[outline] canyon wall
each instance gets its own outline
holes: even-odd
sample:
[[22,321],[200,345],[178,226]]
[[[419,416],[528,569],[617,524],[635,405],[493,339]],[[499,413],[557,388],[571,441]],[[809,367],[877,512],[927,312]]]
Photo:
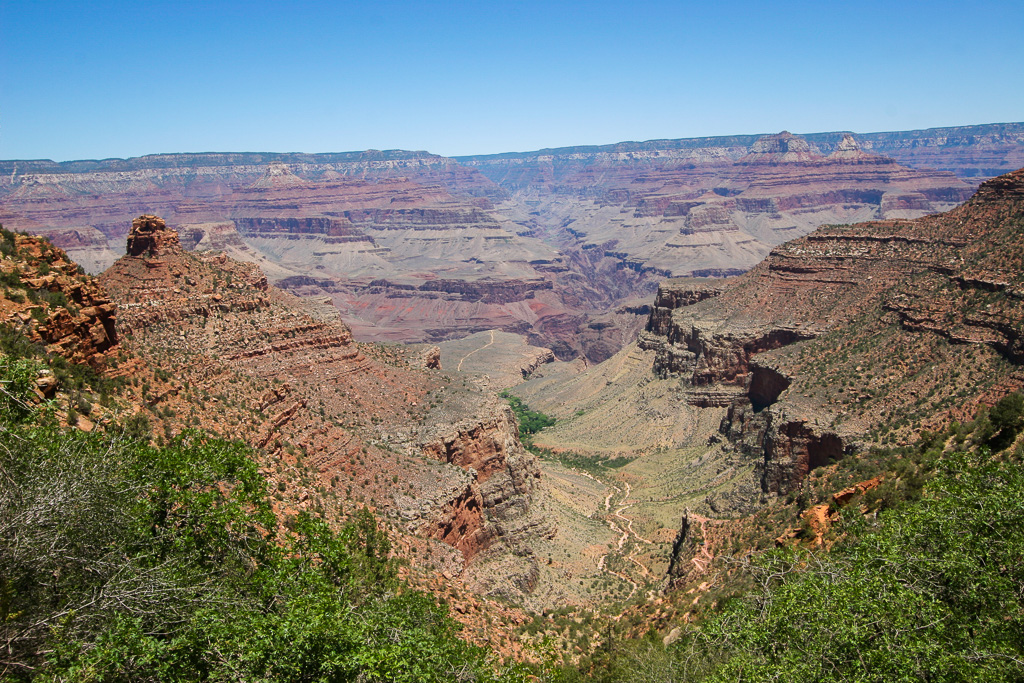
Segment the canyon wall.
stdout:
[[736,275],[753,267],[775,246],[824,224],[914,217],[945,210],[968,198],[977,180],[1016,161],[1024,146],[1021,123],[901,133],[741,136],[632,143],[450,159],[422,152],[373,151],[332,154],[188,154],[78,162],[0,161],[0,221],[12,229],[46,235],[92,272],[101,272],[120,255],[132,216],[158,213],[180,229],[185,247],[219,251],[259,266],[271,282],[302,296],[331,298],[359,340],[437,342],[491,329],[523,333],[564,360],[580,356],[599,363],[635,336],[637,316],[601,316],[654,294],[659,280],[669,276],[716,277]]
[[[737,449],[759,459],[758,474],[765,494],[781,494],[796,489],[810,470],[861,450],[871,427],[884,417],[904,412],[932,421],[957,412],[964,385],[949,378],[980,362],[1000,368],[996,376],[987,378],[988,391],[1005,392],[1022,381],[1015,368],[1022,361],[1020,317],[1024,291],[1017,242],[1024,209],[1024,170],[985,182],[970,202],[949,212],[910,221],[886,221],[845,226],[830,226],[776,248],[765,261],[740,278],[713,287],[702,281],[671,280],[662,284],[640,346],[655,351],[654,374],[663,377],[678,377],[690,388],[687,394],[692,405],[712,404],[724,386],[743,390],[731,397],[719,432]],[[974,394],[969,401],[984,400],[984,395]],[[919,387],[933,387],[924,397]]]
[[172,431],[187,425],[242,439],[266,452],[269,463],[301,461],[319,473],[318,488],[340,491],[395,518],[405,532],[443,542],[460,551],[463,562],[501,541],[508,531],[530,515],[533,490],[540,471],[519,443],[514,419],[504,403],[437,370],[436,352],[358,345],[331,305],[301,300],[271,286],[258,266],[229,259],[222,253],[188,253],[181,248],[179,235],[154,215],[135,219],[125,254],[100,278],[118,307],[117,326],[126,349],[167,377],[167,386],[142,390],[166,428]]
[[[1018,246],[1024,219],[1024,173],[1024,169],[985,182],[969,202],[949,212],[916,219],[825,227],[774,249],[765,261],[745,275],[716,287],[688,280],[667,281],[662,286],[640,345],[655,352],[654,372],[681,381],[683,400],[698,407],[716,405],[727,408],[716,433],[708,435],[712,453],[756,464],[751,473],[765,499],[801,491],[809,472],[846,458],[872,458],[872,447],[910,443],[957,420],[970,419],[979,405],[991,405],[1009,393],[1024,389],[1022,342],[1024,335],[1024,256]],[[696,580],[710,561],[708,538],[714,538],[715,521],[687,511],[674,547],[668,576],[676,585]],[[707,500],[710,508],[728,518],[740,510],[727,497]],[[878,478],[862,484],[878,486]]]
[[824,223],[848,223],[881,218],[911,218],[951,208],[969,197],[974,187],[947,171],[914,169],[887,157],[866,152],[852,135],[844,135],[827,153],[803,138],[785,132],[775,135],[724,140],[658,141],[617,145],[605,148],[552,150],[541,153],[462,158],[463,163],[474,167],[515,194],[512,200],[499,205],[499,210],[531,230],[616,260],[620,267],[655,276],[722,276],[744,272],[765,257],[771,247],[804,234]]

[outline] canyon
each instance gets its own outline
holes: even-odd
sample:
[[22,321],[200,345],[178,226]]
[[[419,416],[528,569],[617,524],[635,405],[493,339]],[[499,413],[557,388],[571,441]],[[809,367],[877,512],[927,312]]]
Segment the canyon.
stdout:
[[[258,450],[280,524],[287,527],[302,511],[341,521],[365,505],[384,519],[414,583],[456,598],[462,621],[520,655],[530,640],[510,637],[509,627],[552,610],[629,603],[654,612],[660,629],[692,618],[689,607],[667,610],[664,600],[698,602],[714,583],[716,560],[745,542],[755,515],[807,495],[811,480],[839,464],[869,459],[878,447],[916,442],[1024,387],[1022,327],[1024,171],[993,175],[1020,160],[1024,125],[1002,125],[894,134],[774,135],[650,142],[455,159],[398,151],[326,155],[176,155],[92,162],[10,162],[0,187],[0,218],[6,228],[40,233],[51,240],[6,232],[0,317],[19,336],[123,384],[123,402],[113,406],[43,376],[36,382],[40,401],[55,401],[68,425],[91,431],[129,418],[165,441],[190,428],[241,440]],[[834,503],[803,510],[809,535],[818,545],[841,507],[881,486],[888,474],[845,484]],[[526,441],[501,390],[558,420]],[[777,544],[805,542],[800,530],[783,529]]]
[[[985,182],[968,202],[950,211],[911,220],[889,220],[823,228],[774,248],[764,261],[740,277],[726,280],[676,278],[662,282],[645,330],[616,356],[583,372],[552,366],[512,390],[532,406],[556,416],[560,422],[536,436],[534,443],[551,452],[572,452],[600,463],[620,459],[607,473],[609,482],[632,485],[631,519],[641,535],[654,536],[676,525],[669,574],[676,585],[695,585],[705,578],[715,552],[728,550],[728,537],[754,513],[792,495],[806,495],[809,475],[846,461],[871,460],[873,451],[888,444],[913,444],[1024,387],[1021,365],[1024,270],[1019,238],[1024,222],[1024,169]],[[859,483],[861,493],[879,484]]]
[[327,154],[182,154],[76,162],[0,161],[0,221],[9,228],[47,236],[90,272],[99,273],[120,256],[130,220],[141,213],[158,214],[180,231],[185,248],[220,252],[258,265],[274,285],[304,297],[330,298],[358,340],[436,342],[494,329],[525,335],[530,343],[552,349],[559,359],[606,360],[644,324],[646,302],[665,276],[732,276],[755,266],[773,246],[827,223],[847,223],[880,218],[910,218],[947,209],[968,198],[979,181],[1020,164],[1024,124],[995,125],[877,134],[832,133],[667,140],[451,159],[423,152],[393,150]]

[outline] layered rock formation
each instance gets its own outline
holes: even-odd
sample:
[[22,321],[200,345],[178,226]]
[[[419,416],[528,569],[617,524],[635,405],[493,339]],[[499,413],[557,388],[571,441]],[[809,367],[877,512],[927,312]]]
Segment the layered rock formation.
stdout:
[[84,274],[76,263],[70,260],[64,251],[37,237],[11,233],[0,227],[0,246],[3,252],[0,268],[1,295],[0,300],[0,320],[28,340],[45,346],[50,353],[55,353],[75,363],[102,368],[106,363],[106,353],[117,344],[116,307],[95,279]]
[[96,273],[118,256],[129,219],[141,213],[159,213],[180,227],[186,246],[202,250],[219,249],[260,266],[270,280],[303,295],[332,297],[359,339],[436,341],[488,329],[523,332],[564,359],[582,355],[595,363],[613,354],[636,327],[633,319],[594,320],[593,315],[654,292],[657,280],[669,275],[718,276],[742,273],[761,259],[771,246],[809,231],[821,224],[880,218],[910,218],[950,207],[968,196],[970,188],[944,173],[911,170],[876,154],[889,152],[980,178],[1022,154],[1020,124],[906,133],[754,136],[656,141],[452,160],[422,152],[380,151],[336,154],[235,154],[157,155],[135,159],[56,163],[43,161],[0,162],[0,218],[11,227],[45,234]]
[[178,224],[256,217],[270,220],[318,218],[339,210],[385,207],[419,208],[443,203],[487,206],[492,199],[504,197],[504,192],[476,172],[447,159],[423,152],[369,152],[319,155],[247,154],[157,155],[135,159],[94,162],[0,162],[6,170],[0,185],[0,218],[14,228],[44,234],[82,258],[95,273],[109,266],[121,251],[130,218],[142,213],[158,213]]
[[[439,158],[412,154],[406,167],[383,161],[236,165],[219,158],[177,159],[150,159],[133,171],[87,170],[76,173],[21,176],[16,187],[0,201],[0,209],[18,227],[48,234],[57,242],[80,250],[92,268],[102,270],[117,256],[109,244],[122,242],[127,215],[158,209],[181,227],[185,245],[199,250],[223,250],[233,258],[258,264],[272,281],[306,295],[331,296],[362,340],[440,340],[490,328],[525,330],[546,315],[566,312],[558,296],[551,293],[553,275],[564,270],[559,253],[490,212],[491,199],[504,193],[478,173]],[[196,176],[186,180],[176,163],[207,163],[211,166],[194,169]],[[548,293],[535,302],[535,292]]]
[[985,182],[970,201],[948,212],[910,220],[879,221],[845,226],[828,226],[775,248],[764,262],[742,276],[723,281],[679,279],[663,282],[639,343],[581,375],[535,379],[514,390],[532,406],[558,416],[560,423],[537,437],[537,444],[597,457],[625,456],[631,459],[616,475],[630,484],[637,501],[629,510],[635,521],[687,515],[670,564],[678,581],[691,581],[706,568],[715,549],[706,542],[719,522],[755,512],[780,497],[799,496],[810,472],[848,458],[871,458],[871,446],[911,443],[926,432],[972,417],[977,407],[1024,388],[1022,345],[1024,312],[1024,254],[1018,246],[1024,218],[1024,174],[1022,170]]
[[890,217],[910,218],[947,209],[968,198],[973,188],[950,173],[911,169],[885,157],[865,152],[852,135],[844,135],[826,154],[807,139],[786,132],[762,137],[630,143],[603,148],[552,150],[540,153],[462,159],[516,194],[502,209],[535,231],[617,261],[620,267],[651,276],[720,276],[740,273],[760,261],[772,246],[809,232],[822,223],[843,223]]
[[[724,384],[743,388],[743,395],[732,400],[720,431],[743,451],[764,457],[759,469],[763,491],[784,493],[798,486],[808,471],[856,451],[880,422],[894,415],[906,415],[909,430],[970,412],[961,402],[971,404],[1021,383],[1015,366],[1021,362],[1020,301],[1016,291],[1024,275],[1015,245],[1024,208],[1024,172],[1020,171],[986,182],[970,202],[950,212],[913,221],[882,222],[824,228],[776,249],[763,263],[708,302],[692,304],[695,288],[685,282],[666,283],[641,345],[657,350],[656,373],[682,376],[693,387]],[[981,373],[984,366],[985,381],[955,382],[962,372]]]
[[120,309],[118,324],[125,348],[153,368],[166,385],[141,389],[158,422],[171,432],[189,424],[244,440],[266,451],[269,464],[302,462],[320,474],[317,486],[374,505],[395,518],[407,532],[439,540],[457,549],[464,562],[488,547],[498,553],[506,536],[529,540],[515,531],[530,517],[532,494],[538,474],[536,464],[518,442],[514,423],[505,404],[436,370],[436,353],[358,345],[329,303],[301,300],[269,285],[266,276],[253,264],[233,261],[221,253],[193,254],[181,249],[179,235],[156,216],[142,216],[133,223],[126,254],[101,277]]
[[0,162],[0,218],[15,228],[45,234],[96,273],[118,257],[129,217],[157,212],[180,226],[185,245],[202,250],[217,249],[260,266],[271,281],[304,296],[330,296],[360,340],[440,341],[491,328],[526,334],[564,359],[584,355],[591,363],[606,359],[635,334],[636,318],[597,319],[593,316],[654,292],[658,278],[675,275],[718,277],[741,273],[762,259],[770,247],[828,222],[851,222],[875,218],[909,218],[945,209],[966,198],[971,188],[948,174],[911,170],[875,153],[890,149],[924,149],[960,155],[953,165],[978,178],[982,166],[968,168],[971,149],[992,168],[1011,159],[1021,146],[1019,126],[1007,124],[997,130],[987,127],[866,137],[847,134],[745,136],[636,143],[451,160],[420,152],[391,151],[317,155],[287,154],[158,155],[136,159],[83,162]]
[[[1024,123],[1002,123],[982,125],[950,127],[898,132],[860,133],[854,137],[865,150],[895,159],[902,164],[916,168],[929,168],[952,172],[964,180],[979,181],[1007,173],[1024,166]],[[822,133],[807,136],[808,140],[825,151],[833,151],[846,133]]]

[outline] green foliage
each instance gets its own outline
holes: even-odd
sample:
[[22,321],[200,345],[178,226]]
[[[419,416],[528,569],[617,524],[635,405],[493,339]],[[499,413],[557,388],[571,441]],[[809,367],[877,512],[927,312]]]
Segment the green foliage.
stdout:
[[757,588],[744,598],[732,600],[717,617],[687,632],[669,651],[670,658],[656,648],[653,655],[636,642],[624,650],[616,663],[614,680],[771,681],[1020,681],[1024,675],[1024,499],[1024,470],[1019,462],[996,461],[985,454],[955,454],[942,463],[920,500],[883,513],[874,527],[855,513],[843,516],[851,536],[859,539],[826,553],[786,549],[766,554],[746,569]]
[[15,358],[30,358],[40,360],[44,358],[46,353],[44,348],[40,345],[34,344],[27,339],[24,335],[7,325],[0,325],[0,351],[6,355]]
[[37,363],[25,358],[13,358],[5,355],[0,357],[0,423],[19,423],[24,421],[34,414],[32,403],[34,381],[41,366]]
[[995,432],[989,440],[989,445],[995,450],[1000,450],[1007,447],[1016,437],[1024,424],[1024,396],[1019,393],[1014,393],[1004,397],[997,402],[989,412],[988,417]]
[[617,456],[613,458],[603,458],[596,456],[590,456],[570,451],[555,452],[534,447],[530,450],[544,458],[556,461],[567,467],[577,469],[598,476],[607,474],[609,469],[618,469],[630,463],[632,459],[625,456]]
[[14,233],[5,229],[0,224],[0,256],[13,256],[16,252],[16,245]]
[[22,334],[8,325],[0,325],[0,352],[14,359],[26,359],[36,362],[41,368],[43,363],[48,366],[64,389],[80,391],[89,390],[108,396],[115,393],[125,382],[123,378],[112,379],[103,375],[88,365],[71,363],[61,355],[49,353],[43,345],[32,343]]
[[513,395],[506,390],[498,394],[508,402],[517,418],[520,439],[525,443],[528,443],[532,435],[556,423],[555,419],[543,413],[531,410],[520,398]]
[[[24,289],[25,285],[22,283],[21,278],[17,272],[13,271],[0,272],[0,285],[16,289]],[[22,302],[24,299],[22,296]]]
[[[25,390],[37,367],[29,361],[5,359],[0,369],[4,390],[0,418],[0,641],[4,646],[0,675],[4,680],[177,681],[226,680],[267,681],[488,681],[499,677],[486,652],[457,638],[459,626],[432,599],[406,588],[398,578],[386,534],[368,511],[362,510],[340,531],[304,514],[294,519],[290,532],[280,532],[267,498],[266,485],[248,447],[187,431],[160,449],[137,437],[146,425],[140,424],[102,434],[88,434],[29,419],[35,413],[7,400]],[[503,680],[519,679],[513,670]]]

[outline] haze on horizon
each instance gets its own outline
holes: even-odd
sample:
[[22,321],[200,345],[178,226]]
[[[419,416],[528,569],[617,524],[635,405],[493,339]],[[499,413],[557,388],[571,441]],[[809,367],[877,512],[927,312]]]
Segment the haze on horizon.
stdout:
[[747,0],[723,6],[692,2],[443,2],[388,0],[373,3],[171,2],[130,3],[118,0],[83,3],[58,0],[45,3],[0,2],[0,158],[65,160],[208,151],[326,152],[371,149],[422,149],[448,157],[633,140],[776,132],[886,131],[1024,120],[1024,5],[1017,0],[910,2],[855,1],[842,4],[803,2],[763,3]]

